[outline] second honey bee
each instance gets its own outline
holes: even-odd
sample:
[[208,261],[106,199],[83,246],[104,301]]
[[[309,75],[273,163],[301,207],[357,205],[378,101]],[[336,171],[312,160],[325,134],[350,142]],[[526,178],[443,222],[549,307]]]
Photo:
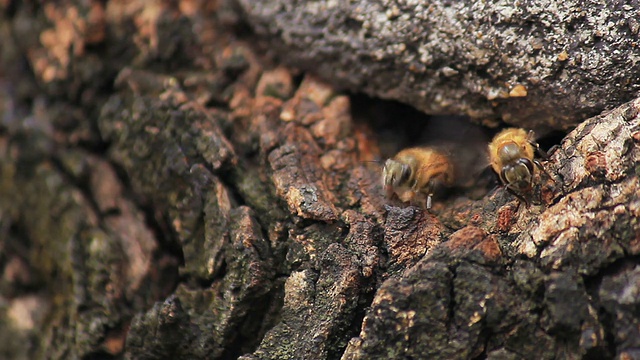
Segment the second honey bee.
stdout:
[[488,145],[491,166],[498,175],[506,189],[526,204],[529,205],[528,198],[532,190],[534,174],[534,165],[551,177],[539,161],[534,158],[534,153],[536,151],[544,157],[549,157],[533,140],[533,133],[519,128],[507,128],[498,133]]
[[416,147],[402,150],[392,158],[386,160],[383,170],[383,184],[387,197],[392,197],[395,193],[401,201],[421,205],[427,209],[431,208],[431,199],[434,192],[440,186],[452,187],[454,183],[454,168],[448,156],[444,153],[430,147]]

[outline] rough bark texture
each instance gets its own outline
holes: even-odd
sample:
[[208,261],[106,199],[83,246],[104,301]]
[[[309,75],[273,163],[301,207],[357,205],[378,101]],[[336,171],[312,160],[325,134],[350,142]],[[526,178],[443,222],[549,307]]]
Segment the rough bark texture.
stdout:
[[[345,95],[309,74],[294,72],[255,50],[258,39],[239,24],[236,9],[228,3],[118,1],[37,3],[2,1],[0,65],[0,358],[25,359],[125,358],[136,359],[348,359],[403,358],[489,359],[640,358],[640,256],[640,98],[581,123],[563,139],[545,166],[553,177],[536,176],[533,206],[527,207],[501,188],[474,200],[458,189],[437,200],[432,212],[384,200],[377,167],[364,162],[380,158],[382,149],[406,146],[405,132],[416,132],[415,114],[395,104]],[[615,104],[615,99],[602,96],[603,89],[616,84],[614,79],[579,90],[581,95],[603,102],[588,111]],[[490,110],[479,102],[446,111],[515,111],[501,105]],[[576,107],[571,96],[555,99],[544,112]],[[362,58],[361,68],[389,66],[384,57],[377,60]],[[474,78],[478,70],[461,61],[458,76]],[[560,128],[575,122],[584,109],[567,115]],[[618,100],[629,96],[639,84],[632,79],[627,92],[618,91]],[[430,90],[446,99],[454,84]],[[323,74],[337,84],[345,82],[339,72]],[[354,90],[374,92],[368,84],[350,83]],[[310,47],[317,61],[326,60],[324,50]],[[551,124],[545,119],[532,121],[530,125]],[[436,23],[432,34],[447,32]],[[397,120],[398,114],[411,115],[409,121]],[[595,18],[585,6],[585,20]]]
[[430,114],[465,114],[483,121],[501,119],[508,123],[529,128],[568,130],[583,120],[638,96],[640,89],[640,48],[637,42],[640,25],[640,8],[636,1],[510,1],[441,0],[429,1],[397,0],[316,1],[274,0],[265,1],[235,0],[257,33],[264,35],[284,62],[318,74],[338,86],[410,104]]

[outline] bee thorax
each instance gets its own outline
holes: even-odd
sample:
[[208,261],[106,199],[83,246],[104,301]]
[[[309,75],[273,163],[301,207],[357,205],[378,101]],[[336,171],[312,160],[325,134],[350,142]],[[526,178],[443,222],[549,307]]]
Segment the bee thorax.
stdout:
[[499,156],[502,161],[506,163],[516,160],[522,156],[522,152],[519,146],[514,142],[510,142],[506,144],[499,148]]

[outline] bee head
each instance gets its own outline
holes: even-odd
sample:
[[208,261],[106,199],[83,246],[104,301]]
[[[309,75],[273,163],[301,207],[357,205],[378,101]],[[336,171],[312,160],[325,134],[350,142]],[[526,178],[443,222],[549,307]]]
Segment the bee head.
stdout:
[[530,190],[533,177],[533,164],[529,159],[523,158],[519,158],[516,162],[504,166],[500,175],[504,183],[516,190],[522,192],[526,192]]
[[384,165],[383,172],[383,185],[386,187],[397,187],[405,185],[409,180],[411,176],[411,168],[407,165],[392,159],[387,159]]

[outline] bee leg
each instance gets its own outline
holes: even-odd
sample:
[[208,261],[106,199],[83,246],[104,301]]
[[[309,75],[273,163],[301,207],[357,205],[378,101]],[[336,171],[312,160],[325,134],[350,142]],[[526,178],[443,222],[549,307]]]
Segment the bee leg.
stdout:
[[546,160],[548,160],[551,156],[559,147],[557,144],[552,146],[548,151],[543,150],[540,146],[533,138],[533,131],[530,131],[528,137],[528,142],[534,147],[537,154],[542,158]]
[[552,146],[548,151],[544,151],[540,146],[535,140],[535,136],[534,131],[530,130],[527,137],[527,142],[534,147],[537,154],[541,157],[546,160],[549,159],[551,154],[556,150],[558,146],[556,145]]
[[[528,135],[528,140],[530,144],[534,147],[536,151],[543,159],[548,160],[553,153],[559,148],[558,145],[554,145],[546,152],[540,147],[538,143],[533,140],[533,133],[531,130]],[[533,163],[543,172],[547,175],[547,177],[555,183],[557,183],[555,178],[545,169],[541,162],[536,159],[533,159]]]
[[426,200],[426,204],[425,206],[427,210],[431,209],[432,205],[432,195],[434,195],[430,193],[429,195],[428,193]]
[[[555,177],[551,176],[551,175],[543,166],[540,162],[534,159],[534,163],[541,171],[545,173],[548,178],[552,180],[553,184],[553,186],[552,191],[555,192],[559,187],[560,192],[564,194],[564,190],[563,190],[562,186],[558,186],[558,182]],[[540,192],[540,202],[542,203],[544,202],[542,198],[542,192]]]
[[388,185],[385,185],[384,189],[385,191],[385,195],[387,199],[392,199],[395,192],[392,186]]
[[[525,203],[526,207],[529,208],[530,204],[528,200],[509,185],[506,185],[505,187],[509,193],[510,193],[516,197],[521,203]],[[519,204],[518,203],[518,209],[517,207],[516,212],[519,208]]]
[[413,206],[424,208],[424,202],[421,195],[420,191],[417,188],[417,180],[414,180],[411,185],[410,195],[411,194],[410,200],[410,204]]
[[[551,148],[548,153],[547,151],[543,150],[537,142],[530,142],[532,141],[528,142],[534,147],[537,154],[542,158],[546,160],[547,160],[550,158],[552,151],[551,153]],[[556,150],[552,148],[554,151]]]
[[561,147],[557,144],[554,145],[550,147],[548,151],[546,152],[549,157],[559,149]]
[[412,190],[410,191],[409,204],[412,206],[421,207],[419,208],[424,208],[424,200],[420,193],[416,191]]
[[[540,166],[542,166],[538,161],[534,159],[533,162],[539,167],[550,177],[549,173],[543,168]],[[542,194],[540,193],[537,194],[540,195],[540,202],[537,202],[539,203],[534,202],[533,195],[531,201],[531,202],[536,205],[538,205],[542,204]],[[529,189],[533,189],[533,175],[530,179],[529,185]],[[529,206],[529,204],[527,204],[527,209]]]
[[538,160],[534,159],[533,161],[535,165],[551,179],[555,182],[555,180],[551,175],[543,166]]

